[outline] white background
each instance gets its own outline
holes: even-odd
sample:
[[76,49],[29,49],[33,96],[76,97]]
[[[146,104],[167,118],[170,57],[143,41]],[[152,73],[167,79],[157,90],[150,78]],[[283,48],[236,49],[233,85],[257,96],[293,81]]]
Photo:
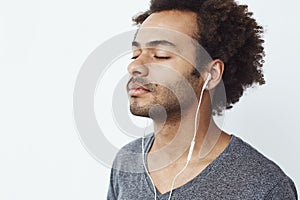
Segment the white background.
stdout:
[[[43,0],[12,0],[8,1],[0,0],[0,7],[0,135],[0,200],[28,199],[32,200],[69,199],[76,200],[85,199],[94,200],[105,199],[109,180],[109,169],[94,160],[81,144],[74,124],[72,106],[72,97],[76,77],[82,64],[91,52],[103,42],[112,36],[133,29],[130,17],[147,8],[148,1],[134,0],[86,1],[56,0],[49,1]],[[249,90],[233,110],[226,114],[224,129],[244,139],[277,163],[295,182],[298,189],[300,186],[300,163],[299,159],[300,147],[300,134],[298,128],[299,96],[299,40],[300,30],[299,25],[300,13],[298,9],[300,5],[298,0],[281,1],[277,0],[250,0],[249,6],[254,15],[265,28],[266,52],[265,74],[267,83],[265,86]],[[109,139],[118,147],[133,139],[123,135],[119,137],[115,124],[109,124],[115,135]],[[102,112],[107,118],[111,118],[111,113]],[[107,75],[116,80],[116,75],[114,73]],[[121,70],[126,73],[126,63]]]

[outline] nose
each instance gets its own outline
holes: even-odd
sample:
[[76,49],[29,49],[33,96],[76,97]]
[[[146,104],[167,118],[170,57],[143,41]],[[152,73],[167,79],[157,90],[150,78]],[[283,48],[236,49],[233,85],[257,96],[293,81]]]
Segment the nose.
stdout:
[[149,70],[147,64],[146,65],[143,61],[143,58],[140,58],[141,56],[140,57],[136,59],[128,65],[128,71],[130,74],[130,75],[134,77],[134,76],[138,76],[143,77],[148,75],[149,74]]

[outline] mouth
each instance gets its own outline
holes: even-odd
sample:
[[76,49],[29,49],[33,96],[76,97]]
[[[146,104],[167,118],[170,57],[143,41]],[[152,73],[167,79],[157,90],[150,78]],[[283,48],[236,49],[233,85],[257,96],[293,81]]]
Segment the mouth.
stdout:
[[135,97],[146,94],[152,92],[149,89],[141,85],[135,84],[130,84],[129,86],[128,95],[132,97]]

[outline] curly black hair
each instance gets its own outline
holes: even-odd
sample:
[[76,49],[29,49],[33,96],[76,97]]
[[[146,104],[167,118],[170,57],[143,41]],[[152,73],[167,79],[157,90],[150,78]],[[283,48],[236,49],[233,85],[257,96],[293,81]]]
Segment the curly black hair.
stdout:
[[151,0],[150,9],[134,17],[133,20],[137,25],[143,23],[152,13],[171,10],[187,11],[191,11],[197,14],[198,35],[197,36],[198,43],[206,50],[213,59],[219,59],[223,61],[225,66],[224,72],[222,78],[225,87],[226,99],[222,98],[220,94],[222,89],[219,84],[216,88],[215,94],[213,98],[213,114],[221,114],[224,109],[230,109],[234,103],[238,102],[246,89],[256,84],[262,85],[265,84],[264,76],[262,70],[264,54],[264,49],[263,45],[264,41],[262,38],[263,28],[257,24],[256,20],[252,17],[253,13],[248,11],[248,5],[239,5],[233,0]]

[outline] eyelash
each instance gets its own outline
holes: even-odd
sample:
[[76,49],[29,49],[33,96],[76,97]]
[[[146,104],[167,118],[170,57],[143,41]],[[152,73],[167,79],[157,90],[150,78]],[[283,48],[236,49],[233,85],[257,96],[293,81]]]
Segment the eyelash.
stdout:
[[[168,59],[171,57],[167,56],[154,56],[154,58],[159,59]],[[139,56],[134,56],[130,59],[137,59],[138,57]]]
[[165,56],[153,56],[157,59],[169,59],[171,57]]

